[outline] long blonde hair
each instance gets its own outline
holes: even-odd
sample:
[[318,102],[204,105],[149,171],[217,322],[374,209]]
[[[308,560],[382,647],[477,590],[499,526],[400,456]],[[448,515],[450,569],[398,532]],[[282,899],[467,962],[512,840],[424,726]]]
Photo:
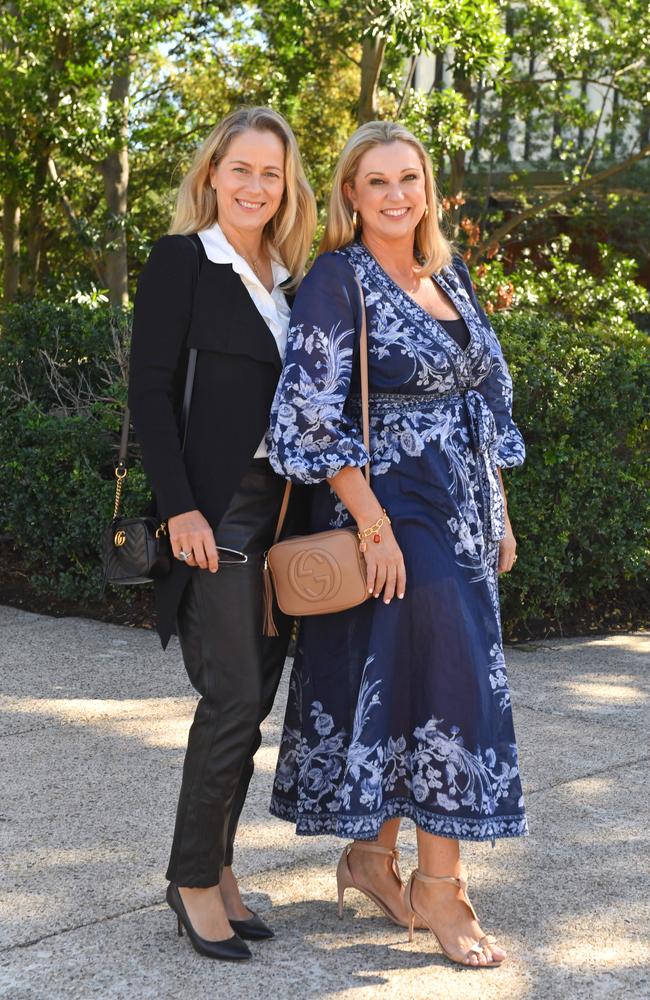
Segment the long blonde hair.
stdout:
[[355,131],[346,144],[340,156],[335,170],[324,234],[319,249],[319,253],[336,250],[352,241],[356,235],[352,206],[344,191],[345,183],[353,186],[361,158],[369,150],[380,144],[387,144],[399,141],[406,142],[416,150],[424,172],[426,204],[428,208],[416,227],[414,237],[414,248],[422,262],[417,273],[424,277],[440,271],[452,261],[452,246],[441,231],[439,223],[439,205],[431,160],[423,145],[410,131],[400,124],[386,121],[372,121],[364,124]]
[[209,169],[211,164],[217,165],[223,158],[233,138],[248,129],[273,132],[281,141],[285,151],[284,174],[285,188],[279,208],[266,225],[264,236],[269,253],[286,266],[292,277],[288,288],[296,287],[302,278],[316,223],[316,206],[314,196],[305,175],[296,139],[289,125],[279,113],[265,107],[242,107],[225,116],[210,133],[195,153],[191,166],[181,182],[177,196],[174,215],[169,232],[173,234],[186,234],[200,231],[213,225],[218,215],[216,192],[211,187]]

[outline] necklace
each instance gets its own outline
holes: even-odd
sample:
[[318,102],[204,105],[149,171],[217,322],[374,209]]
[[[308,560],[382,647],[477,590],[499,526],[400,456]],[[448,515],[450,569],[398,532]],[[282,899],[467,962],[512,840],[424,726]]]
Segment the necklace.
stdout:
[[414,273],[415,269],[418,265],[417,260],[412,268],[410,276],[411,281],[406,280],[404,284],[401,282],[404,280],[400,274],[399,279],[395,277],[373,252],[363,240],[359,241],[379,266],[380,266],[396,285],[409,295],[413,296],[420,286],[421,280],[418,275]]
[[261,283],[263,284],[262,276],[258,267],[261,257],[251,258],[245,253],[237,248],[231,240],[231,243],[238,254],[247,262],[254,272]]
[[242,255],[247,262],[252,268],[258,278],[262,283],[262,277],[257,265],[259,262],[260,258],[250,259],[246,255],[242,254]]

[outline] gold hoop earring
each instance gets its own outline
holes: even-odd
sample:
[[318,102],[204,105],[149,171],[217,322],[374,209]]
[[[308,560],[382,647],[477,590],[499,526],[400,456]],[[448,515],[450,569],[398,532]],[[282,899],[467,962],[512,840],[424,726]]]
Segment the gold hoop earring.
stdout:
[[429,208],[428,203],[425,207],[424,215],[426,218],[429,214]]
[[358,214],[357,210],[354,210],[352,214],[352,222],[354,229],[356,229],[358,225]]

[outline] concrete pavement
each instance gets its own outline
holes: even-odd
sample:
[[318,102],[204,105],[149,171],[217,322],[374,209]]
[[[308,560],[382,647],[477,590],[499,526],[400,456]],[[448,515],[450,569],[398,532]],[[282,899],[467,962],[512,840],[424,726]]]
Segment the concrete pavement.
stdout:
[[[298,838],[267,810],[286,693],[286,679],[256,761],[257,771],[243,817],[235,864],[248,902],[270,919],[278,939],[254,946],[254,959],[243,967],[201,959],[176,935],[174,918],[164,903],[164,878],[186,737],[195,702],[175,640],[164,655],[155,633],[81,619],[56,619],[0,606],[0,857],[0,997],[16,1000],[203,1000],[385,998],[416,1000],[558,1000],[650,997],[649,888],[650,636],[646,633],[534,643],[506,650],[531,832],[530,838],[466,847],[463,854],[470,871],[470,894],[484,922],[509,951],[510,961],[499,970],[465,970],[444,960],[429,934],[418,933],[413,945],[363,897],[347,893],[344,922],[337,921],[334,870],[341,843],[333,838]],[[400,841],[404,876],[415,864],[414,827],[404,822]]]

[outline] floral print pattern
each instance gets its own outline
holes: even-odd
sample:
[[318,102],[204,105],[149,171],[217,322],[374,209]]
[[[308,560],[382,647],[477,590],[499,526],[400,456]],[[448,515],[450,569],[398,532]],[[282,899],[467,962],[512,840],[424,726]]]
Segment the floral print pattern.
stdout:
[[[385,819],[407,815],[425,830],[445,836],[479,840],[521,835],[527,831],[500,626],[497,569],[499,542],[504,532],[504,507],[496,469],[522,464],[526,451],[512,416],[512,383],[498,340],[475,298],[466,267],[459,259],[434,277],[466,323],[471,338],[465,350],[384,272],[364,245],[357,243],[318,259],[300,289],[293,309],[285,366],[273,405],[269,444],[273,468],[295,481],[313,486],[312,531],[352,524],[349,512],[325,482],[343,468],[371,465],[372,489],[389,512],[407,567],[407,589],[404,601],[369,601],[347,612],[302,620],[271,804],[272,813],[296,823],[297,833],[334,833],[344,837],[375,838]],[[357,362],[361,307],[354,271],[363,287],[368,322],[370,409],[370,450],[362,443]]]

